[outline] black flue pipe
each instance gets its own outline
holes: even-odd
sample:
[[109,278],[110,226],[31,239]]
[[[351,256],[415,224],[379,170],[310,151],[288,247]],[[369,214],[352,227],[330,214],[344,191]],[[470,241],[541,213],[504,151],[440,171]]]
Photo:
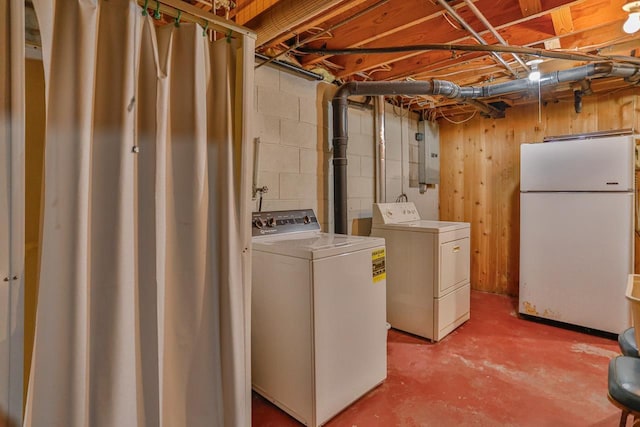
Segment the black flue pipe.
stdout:
[[369,96],[388,95],[413,95],[426,94],[431,91],[431,82],[426,81],[422,82],[350,82],[343,85],[339,88],[332,101],[333,127],[333,163],[334,185],[334,233],[347,234],[348,230],[347,205],[347,154],[348,132],[347,116],[348,110],[348,97],[355,95]]

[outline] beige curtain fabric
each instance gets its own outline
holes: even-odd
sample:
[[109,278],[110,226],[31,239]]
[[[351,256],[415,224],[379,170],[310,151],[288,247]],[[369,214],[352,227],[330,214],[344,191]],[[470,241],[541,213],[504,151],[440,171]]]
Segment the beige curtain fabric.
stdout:
[[141,16],[141,9],[130,0],[34,0],[42,33],[47,97],[47,116],[42,256],[35,342],[25,421],[26,426],[241,426],[250,424],[244,299],[243,212],[239,178],[243,149],[240,132],[242,117],[236,87],[238,45],[224,40],[211,44],[195,24],[155,27],[151,18]]
[[24,76],[24,2],[9,0],[0,0],[0,426],[16,426],[22,423],[24,302],[24,283],[23,279],[24,263]]

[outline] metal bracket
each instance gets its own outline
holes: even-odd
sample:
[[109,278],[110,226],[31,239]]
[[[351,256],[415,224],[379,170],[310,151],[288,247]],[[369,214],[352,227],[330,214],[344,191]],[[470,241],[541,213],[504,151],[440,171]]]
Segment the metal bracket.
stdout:
[[253,192],[253,199],[256,199],[257,194],[260,193],[261,195],[268,192],[268,188],[267,186],[263,186],[261,187],[254,187]]

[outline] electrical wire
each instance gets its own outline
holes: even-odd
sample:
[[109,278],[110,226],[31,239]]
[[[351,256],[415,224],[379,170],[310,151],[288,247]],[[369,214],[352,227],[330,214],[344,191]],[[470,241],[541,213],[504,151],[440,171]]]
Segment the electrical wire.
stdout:
[[312,35],[316,35],[320,33],[327,37],[323,37],[317,38],[314,40],[320,40],[332,38],[334,37],[334,34],[330,31],[325,31],[325,29],[321,27],[311,27],[305,30]]
[[[493,45],[473,45],[441,43],[430,44],[376,47],[363,47],[334,49],[305,47],[299,50],[308,53],[312,53],[322,55],[353,55],[378,54],[412,52],[439,50],[446,51],[494,52],[495,53],[513,53],[527,55],[544,58],[552,58],[577,61],[587,61],[591,62],[610,61],[614,60],[614,57],[575,52],[565,52],[533,48],[511,46]],[[639,64],[640,60],[634,57],[629,57],[624,61],[630,63]]]
[[410,107],[411,103],[419,99],[419,97],[415,96],[411,96],[406,111],[406,115],[404,114],[405,108],[403,108],[402,99],[393,101],[401,104],[399,105],[400,111],[400,115],[396,111],[396,105],[392,103],[393,112],[396,117],[400,116],[400,127],[401,131],[400,135],[401,155],[401,194],[396,198],[396,202],[408,201],[408,198],[404,190],[404,182],[405,178],[404,169],[404,135],[405,127],[402,119],[406,116],[407,118],[407,125],[406,130],[408,134],[409,117],[411,113]]
[[376,72],[385,71],[383,72],[388,72],[392,70],[392,68],[390,65],[386,64],[383,64],[379,66],[379,67],[372,70],[368,71],[369,76],[370,75]]
[[453,124],[462,124],[469,121],[470,120],[476,115],[477,111],[478,110],[474,110],[471,115],[471,116],[461,121],[457,121],[450,119],[444,115],[445,114],[441,111],[439,112],[440,116],[449,122]]
[[325,34],[329,34],[333,30],[337,29],[346,24],[365,15],[380,6],[391,0],[381,0],[376,3],[337,23],[301,41],[297,38],[295,43],[292,47],[257,65],[255,68],[258,68],[275,60],[280,56],[289,53],[290,51],[309,43],[312,41],[317,40]]
[[447,12],[443,12],[442,16],[443,16],[448,23],[455,29],[460,30],[462,30],[462,27],[458,25],[455,25],[455,24],[449,17]]

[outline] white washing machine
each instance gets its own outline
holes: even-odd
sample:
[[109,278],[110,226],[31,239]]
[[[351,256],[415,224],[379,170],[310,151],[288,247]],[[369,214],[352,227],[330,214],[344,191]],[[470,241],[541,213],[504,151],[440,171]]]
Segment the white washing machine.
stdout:
[[386,283],[384,239],[322,233],[313,210],[302,210],[253,213],[252,224],[252,382],[254,390],[306,425],[313,427],[323,424],[386,379]]
[[470,223],[421,220],[414,203],[394,203],[374,204],[371,235],[385,238],[387,253],[387,319],[393,328],[408,332],[437,342],[470,318]]

